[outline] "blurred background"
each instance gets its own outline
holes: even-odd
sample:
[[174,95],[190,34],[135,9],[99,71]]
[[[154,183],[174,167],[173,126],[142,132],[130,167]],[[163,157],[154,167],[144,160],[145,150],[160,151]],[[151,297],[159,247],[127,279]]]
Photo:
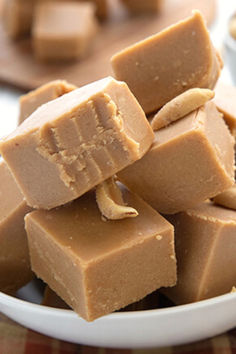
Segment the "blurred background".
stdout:
[[[1,21],[0,30],[0,110],[1,114],[0,129],[0,138],[8,134],[16,127],[19,113],[19,106],[18,102],[19,96],[49,81],[57,79],[65,79],[74,84],[79,86],[113,73],[109,62],[112,55],[126,46],[157,32],[163,28],[191,14],[191,9],[197,8],[203,12],[208,24],[213,43],[222,55],[225,64],[220,80],[229,84],[236,83],[236,40],[229,34],[229,21],[236,9],[236,4],[234,0],[162,0],[161,8],[151,12],[139,13],[133,11],[129,6],[129,1],[121,0],[108,0],[105,9],[103,1],[96,0],[93,20],[97,31],[91,31],[91,27],[85,30],[90,31],[90,35],[87,39],[87,48],[83,56],[67,61],[56,60],[45,61],[37,54],[35,44],[36,31],[40,32],[40,26],[49,24],[39,20],[30,34],[20,34],[12,33],[12,28],[8,28],[12,23],[12,15],[16,9],[12,7],[13,0],[6,0],[11,9],[4,9],[5,5],[3,0],[0,0]],[[81,20],[86,22],[85,27],[91,19],[91,14],[84,13]],[[69,21],[67,17],[64,22],[60,21],[63,31],[67,31]],[[18,0],[25,5],[27,1]],[[49,33],[51,28],[46,28]]]

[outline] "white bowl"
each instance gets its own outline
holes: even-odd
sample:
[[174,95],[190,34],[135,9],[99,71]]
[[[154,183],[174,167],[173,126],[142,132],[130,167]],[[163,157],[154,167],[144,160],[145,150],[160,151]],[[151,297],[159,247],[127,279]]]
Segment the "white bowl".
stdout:
[[[9,296],[0,292],[0,311],[17,322],[31,329],[46,335],[62,340],[86,345],[99,346],[114,348],[144,348],[178,345],[200,340],[220,334],[236,326],[236,293],[232,293],[195,303],[186,305],[154,310],[126,312],[119,312],[108,315],[89,323],[84,320],[71,310],[56,309],[40,305]],[[30,298],[32,292],[32,288],[26,290],[26,297]]]

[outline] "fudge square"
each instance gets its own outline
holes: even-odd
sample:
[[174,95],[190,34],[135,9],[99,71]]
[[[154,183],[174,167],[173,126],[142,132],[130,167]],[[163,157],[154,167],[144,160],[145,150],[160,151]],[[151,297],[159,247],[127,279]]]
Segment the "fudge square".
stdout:
[[26,233],[24,227],[24,215],[32,210],[25,202],[21,193],[15,182],[15,181],[3,160],[0,164],[0,196],[1,194],[0,203],[0,291],[8,293],[13,293],[26,284],[32,279],[33,275],[30,265],[28,246]]
[[155,137],[142,109],[126,84],[109,77],[75,90],[41,106],[11,134],[0,143],[0,149],[3,156],[23,192],[28,205],[38,208],[49,209],[66,203],[78,197],[114,174],[143,156],[149,148]]
[[55,60],[69,60],[84,57],[91,45],[91,41],[95,34],[97,29],[97,24],[94,13],[94,5],[91,3],[83,3],[70,1],[62,2],[52,2],[48,2],[38,3],[35,9],[35,12],[32,29],[33,46],[35,54],[38,59],[46,61]]
[[47,83],[32,91],[20,97],[20,107],[19,124],[21,123],[35,111],[41,105],[59,97],[66,93],[70,92],[77,88],[77,87],[63,80],[56,80]]
[[111,60],[113,70],[117,79],[125,81],[143,108],[146,113],[155,111],[166,103],[186,90],[194,87],[205,88],[213,88],[218,78],[222,64],[221,60],[212,45],[203,17],[198,11],[194,11],[192,16],[171,26],[166,29],[131,46],[114,55]]
[[215,205],[208,201],[201,204],[192,209],[168,217],[175,228],[176,255],[178,264],[178,281],[176,286],[170,290],[165,291],[169,298],[173,300],[176,304],[181,304],[188,303],[205,299],[224,294],[231,291],[232,287],[236,285],[236,211],[223,208]]
[[141,299],[161,286],[168,287],[176,284],[176,262],[174,248],[174,230],[172,225],[147,204],[138,197],[125,189],[123,193],[124,201],[136,209],[139,213],[138,217],[124,219],[116,221],[104,221],[97,206],[94,193],[90,192],[73,202],[59,208],[48,211],[44,210],[38,210],[26,215],[25,222],[28,238],[32,268],[36,275],[42,279],[71,307],[87,321],[91,321],[99,317],[126,306]]
[[118,176],[121,181],[145,200],[155,209],[165,214],[173,214],[190,208],[208,198],[213,197],[234,184],[234,140],[220,114],[217,110],[213,102],[210,102],[181,119],[166,127],[159,130],[155,133],[155,141],[148,153],[139,161],[119,172]]

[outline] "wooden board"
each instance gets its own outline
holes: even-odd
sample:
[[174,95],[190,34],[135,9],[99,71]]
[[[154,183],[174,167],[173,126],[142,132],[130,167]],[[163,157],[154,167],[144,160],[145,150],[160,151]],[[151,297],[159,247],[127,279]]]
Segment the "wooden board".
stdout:
[[165,0],[165,5],[161,14],[135,17],[129,16],[125,10],[118,2],[118,0],[110,0],[111,10],[110,20],[102,25],[90,53],[87,58],[81,61],[61,64],[43,64],[35,60],[32,53],[30,40],[26,39],[15,42],[9,40],[0,25],[0,82],[7,83],[25,89],[31,89],[51,80],[58,79],[65,79],[72,83],[80,86],[103,77],[112,73],[111,67],[109,61],[112,55],[118,51],[133,43],[159,31],[169,25],[191,14],[191,9],[199,9],[204,15],[209,25],[215,17],[216,4],[216,0]]

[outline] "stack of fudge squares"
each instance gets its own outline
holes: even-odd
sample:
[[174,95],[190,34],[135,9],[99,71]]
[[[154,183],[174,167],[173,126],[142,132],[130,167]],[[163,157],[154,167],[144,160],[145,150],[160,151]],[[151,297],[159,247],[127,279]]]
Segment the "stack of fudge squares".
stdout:
[[4,159],[0,167],[1,188],[0,263],[0,289],[11,294],[32,279],[34,273],[46,283],[70,307],[86,320],[90,321],[140,300],[159,289],[176,304],[190,303],[230,292],[236,282],[236,209],[234,179],[234,146],[236,118],[235,89],[217,84],[215,99],[213,91],[222,67],[222,60],[212,45],[202,14],[195,11],[190,17],[114,55],[111,61],[115,77],[108,77],[79,88],[62,81],[54,81],[20,98],[20,124],[14,132],[0,142],[0,151]]

